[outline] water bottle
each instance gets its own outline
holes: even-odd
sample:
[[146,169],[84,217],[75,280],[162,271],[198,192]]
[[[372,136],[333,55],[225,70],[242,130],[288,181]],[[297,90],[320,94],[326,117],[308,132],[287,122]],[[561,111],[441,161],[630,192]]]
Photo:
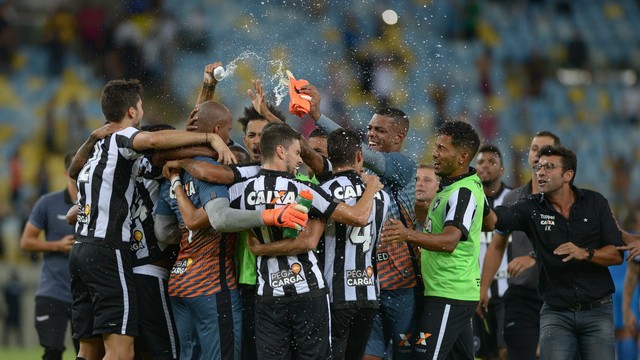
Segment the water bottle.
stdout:
[[225,70],[222,66],[219,66],[215,68],[213,72],[214,77],[217,81],[221,81],[226,75]]
[[[296,198],[296,203],[302,205],[308,209],[312,206],[313,194],[308,190],[302,190]],[[285,228],[283,231],[283,238],[296,238],[300,232],[298,230],[291,228]]]

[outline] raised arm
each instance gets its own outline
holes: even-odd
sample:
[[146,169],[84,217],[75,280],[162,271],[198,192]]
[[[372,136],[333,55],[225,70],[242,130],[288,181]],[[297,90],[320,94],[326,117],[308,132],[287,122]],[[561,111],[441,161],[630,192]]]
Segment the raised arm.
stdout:
[[310,219],[305,228],[298,235],[295,239],[287,238],[276,241],[266,244],[261,244],[250,232],[247,243],[249,249],[255,256],[268,256],[293,255],[305,253],[316,248],[325,226],[324,222],[314,219]]
[[235,157],[221,138],[216,133],[199,133],[174,130],[163,130],[154,132],[139,132],[133,139],[133,149],[137,151],[142,151],[150,149],[172,149],[186,146],[199,145],[205,144],[209,145],[218,152],[218,161],[222,163],[236,163]]
[[196,105],[197,106],[201,104],[206,101],[213,99],[215,93],[215,89],[218,81],[215,78],[213,72],[216,67],[222,66],[222,62],[214,62],[216,63],[206,65],[204,70],[203,83],[202,87],[199,94]]
[[332,220],[345,224],[353,226],[362,227],[367,225],[373,207],[373,203],[375,196],[378,191],[382,190],[383,186],[377,176],[368,174],[361,174],[366,184],[366,188],[361,197],[353,207],[343,202],[339,203],[331,216]]

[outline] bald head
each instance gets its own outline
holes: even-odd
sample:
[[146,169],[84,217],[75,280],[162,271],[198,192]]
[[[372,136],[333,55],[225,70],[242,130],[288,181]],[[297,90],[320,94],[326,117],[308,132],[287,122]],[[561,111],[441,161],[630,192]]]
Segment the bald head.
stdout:
[[225,105],[214,101],[206,101],[199,105],[197,115],[198,119],[194,124],[198,126],[197,132],[212,132],[218,134],[225,142],[229,142],[233,118],[231,113]]

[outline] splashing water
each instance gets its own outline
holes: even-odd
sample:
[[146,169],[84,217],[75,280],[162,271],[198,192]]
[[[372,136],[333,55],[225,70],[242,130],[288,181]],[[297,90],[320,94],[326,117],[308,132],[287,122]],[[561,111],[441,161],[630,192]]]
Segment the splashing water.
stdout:
[[[276,60],[271,60],[267,61],[269,69],[265,73],[269,74],[263,83],[266,87],[273,86],[273,93],[275,97],[275,105],[279,106],[284,98],[288,95],[288,87],[280,82],[280,79],[285,78],[285,66],[282,59],[278,59]],[[225,68],[224,79],[234,74],[235,71],[238,66],[238,62],[250,59],[257,60],[264,60],[261,56],[252,51],[246,50],[237,57],[228,63]]]
[[275,82],[275,87],[274,85],[273,91],[275,98],[275,105],[279,106],[284,98],[288,95],[288,87],[279,81],[281,80],[279,79],[286,78],[285,73],[284,65],[282,60],[272,60],[268,62],[271,67],[277,69],[274,73],[268,80],[269,83]]
[[237,57],[226,65],[224,74],[224,78],[228,77],[234,73],[237,67],[237,62],[251,58],[260,59],[261,59],[260,56],[255,53],[247,50],[243,52]]

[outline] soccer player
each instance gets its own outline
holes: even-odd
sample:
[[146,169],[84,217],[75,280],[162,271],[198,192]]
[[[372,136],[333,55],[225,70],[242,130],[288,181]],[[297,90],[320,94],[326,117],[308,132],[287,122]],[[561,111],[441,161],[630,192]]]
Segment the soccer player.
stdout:
[[483,215],[486,215],[484,195],[481,182],[474,168],[469,166],[478,149],[480,141],[478,135],[471,125],[458,121],[445,123],[436,130],[436,145],[432,155],[436,175],[440,176],[440,189],[433,200],[423,233],[406,228],[402,223],[393,219],[386,225],[381,238],[383,242],[410,242],[421,247],[421,262],[424,285],[424,297],[422,311],[419,321],[415,351],[416,359],[443,359],[450,356],[458,358],[473,359],[473,334],[470,321],[479,300],[479,285],[480,275],[478,263],[480,236],[483,223]]
[[[491,300],[486,308],[480,308],[483,312],[474,314],[473,319],[474,336],[475,356],[486,360],[497,359],[506,359],[506,345],[503,337],[505,309],[503,297],[508,287],[507,261],[504,257],[500,267],[490,284],[486,284],[486,288],[490,289]],[[504,171],[502,154],[496,146],[487,144],[482,146],[478,151],[475,164],[488,203],[491,208],[502,204],[506,195],[512,190],[501,181]],[[481,272],[487,250],[490,245],[493,232],[484,230],[481,234],[479,263]]]
[[[379,307],[377,282],[373,257],[379,235],[387,215],[390,198],[384,191],[380,191],[375,195],[374,206],[367,225],[363,227],[355,227],[329,220],[320,241],[319,252],[330,292],[331,314],[331,334],[334,359],[362,359],[373,323]],[[339,129],[332,132],[328,138],[328,155],[333,167],[332,177],[321,185],[324,190],[336,199],[354,205],[364,191],[365,185],[360,175],[363,169],[363,158],[360,138],[351,130]]]

